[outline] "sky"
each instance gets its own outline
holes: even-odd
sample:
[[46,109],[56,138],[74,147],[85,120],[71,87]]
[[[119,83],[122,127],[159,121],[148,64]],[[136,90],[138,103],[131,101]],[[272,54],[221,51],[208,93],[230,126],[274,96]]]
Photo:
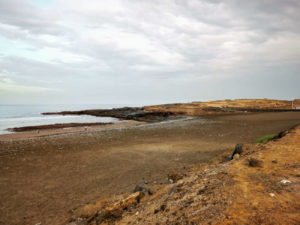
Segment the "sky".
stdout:
[[101,0],[0,0],[0,104],[140,104],[145,105],[178,102],[189,102],[222,99],[259,98],[294,99],[300,97],[300,0],[222,0]]

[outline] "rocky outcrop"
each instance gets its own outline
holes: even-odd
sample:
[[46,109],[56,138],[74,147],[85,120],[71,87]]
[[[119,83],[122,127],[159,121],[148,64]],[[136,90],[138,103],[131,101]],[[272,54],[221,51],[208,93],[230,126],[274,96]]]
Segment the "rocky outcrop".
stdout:
[[291,111],[296,110],[296,106],[300,103],[299,100],[290,101],[284,100],[260,99],[240,99],[236,100],[225,100],[205,102],[180,103],[148,106],[142,107],[128,107],[109,109],[100,109],[76,111],[51,112],[43,113],[43,115],[51,115],[55,114],[66,115],[88,115],[106,117],[112,117],[127,120],[133,120],[145,122],[158,122],[181,116],[197,116],[221,114],[253,112],[274,112]]
[[103,117],[112,117],[125,120],[133,120],[145,122],[156,122],[163,121],[170,118],[171,116],[175,116],[175,114],[171,112],[147,112],[143,109],[145,108],[129,107],[123,107],[125,108],[106,109],[102,109],[75,111],[52,112],[43,113],[43,115],[57,115],[55,114],[63,115],[89,115]]

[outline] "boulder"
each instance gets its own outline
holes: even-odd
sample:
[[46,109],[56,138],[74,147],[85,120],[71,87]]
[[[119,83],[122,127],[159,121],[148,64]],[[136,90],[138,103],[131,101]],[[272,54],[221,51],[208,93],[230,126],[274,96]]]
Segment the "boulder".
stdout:
[[229,157],[232,159],[233,159],[235,154],[237,154],[241,155],[243,151],[243,144],[237,144],[232,152],[231,156]]

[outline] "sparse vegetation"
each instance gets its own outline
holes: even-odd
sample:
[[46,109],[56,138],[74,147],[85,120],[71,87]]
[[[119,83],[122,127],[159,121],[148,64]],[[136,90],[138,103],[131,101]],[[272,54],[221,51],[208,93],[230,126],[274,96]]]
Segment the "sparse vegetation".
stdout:
[[272,134],[270,135],[266,135],[256,140],[256,143],[263,143],[273,139],[275,136],[276,135]]

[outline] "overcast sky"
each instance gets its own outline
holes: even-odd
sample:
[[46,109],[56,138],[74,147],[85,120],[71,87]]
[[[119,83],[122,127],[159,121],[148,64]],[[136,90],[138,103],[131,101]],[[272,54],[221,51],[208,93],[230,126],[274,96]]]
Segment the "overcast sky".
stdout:
[[300,98],[300,0],[253,0],[249,1],[233,0],[224,1],[212,0],[92,0],[0,0],[0,104],[34,103],[80,103],[149,104],[175,102],[187,102],[214,99],[237,98],[272,98],[287,99]]

